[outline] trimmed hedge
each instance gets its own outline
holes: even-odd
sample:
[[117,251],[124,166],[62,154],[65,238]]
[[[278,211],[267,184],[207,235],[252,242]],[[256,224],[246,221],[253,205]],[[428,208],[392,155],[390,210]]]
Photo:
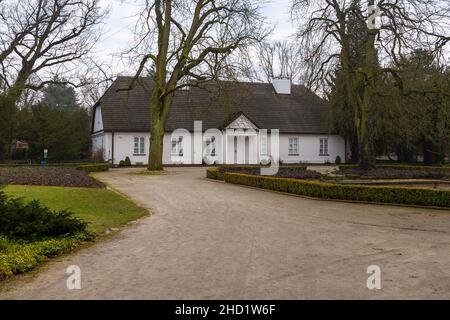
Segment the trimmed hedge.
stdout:
[[314,181],[308,181],[293,179],[265,177],[235,173],[225,173],[224,178],[227,183],[244,185],[277,191],[301,195],[318,198],[367,202],[426,206],[450,208],[450,191],[422,189],[415,189],[400,187],[365,186],[361,185],[343,185]]
[[91,172],[98,172],[109,171],[110,167],[111,166],[107,163],[103,163],[101,164],[86,164],[78,166],[75,168],[78,170],[84,171],[88,173]]
[[208,170],[207,168],[206,177],[209,179],[219,180],[219,169],[215,168],[209,168]]

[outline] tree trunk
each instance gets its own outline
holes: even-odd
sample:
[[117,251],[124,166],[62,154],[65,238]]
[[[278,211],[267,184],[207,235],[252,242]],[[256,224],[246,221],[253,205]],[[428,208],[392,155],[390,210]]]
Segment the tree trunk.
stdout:
[[352,157],[354,160],[356,156],[361,167],[370,167],[367,164],[368,160],[367,153],[367,143],[365,143],[366,138],[367,119],[362,105],[363,101],[360,90],[363,86],[362,84],[364,80],[361,75],[352,67],[351,56],[351,48],[349,36],[347,33],[345,18],[340,22],[341,45],[342,45],[340,57],[341,64],[344,72],[345,77],[347,100],[349,104],[354,110],[354,122],[356,134],[356,141],[352,145]]
[[358,142],[357,137],[353,136],[351,138],[351,157],[350,162],[353,163],[359,163],[359,146]]
[[363,103],[361,107],[361,111],[359,120],[358,133],[359,155],[359,167],[364,170],[374,169],[376,165],[376,161],[373,148],[373,121],[371,112],[373,95],[372,89],[371,85],[367,85],[364,94]]
[[[366,52],[364,64],[364,92],[360,110],[357,128],[358,134],[358,140],[360,148],[360,159],[359,164],[360,168],[366,170],[374,168],[376,165],[376,159],[374,149],[373,129],[374,125],[373,112],[372,112],[375,105],[376,83],[378,63],[375,45],[376,37],[378,33],[378,29],[369,29],[366,46]],[[369,1],[369,4],[373,5],[375,1]]]
[[159,119],[153,120],[152,118],[151,124],[150,149],[149,154],[149,158],[148,171],[163,171],[163,145],[164,131],[162,123]]
[[149,154],[148,169],[150,171],[163,171],[163,149],[164,127],[164,120],[162,119],[163,109],[163,104],[160,98],[160,90],[155,84],[152,90],[152,94],[150,110],[151,112],[151,122]]
[[372,126],[371,121],[367,119],[366,115],[361,118],[362,123],[360,135],[359,156],[359,167],[364,170],[369,170],[375,168],[376,164],[372,146],[371,135],[371,131],[370,127]]

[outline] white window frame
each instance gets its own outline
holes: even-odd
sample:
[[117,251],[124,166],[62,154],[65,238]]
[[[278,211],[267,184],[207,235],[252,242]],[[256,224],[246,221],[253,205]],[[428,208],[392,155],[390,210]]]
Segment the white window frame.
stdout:
[[329,139],[327,138],[320,138],[319,143],[319,156],[329,156]]
[[299,138],[297,137],[289,137],[288,140],[288,156],[299,156]]
[[216,137],[214,136],[210,136],[212,137],[206,138],[205,143],[205,155],[208,156],[214,157],[217,155],[216,144]]
[[171,156],[174,157],[183,157],[184,153],[183,146],[183,136],[179,136],[179,137],[171,139]]
[[145,150],[145,137],[134,137],[134,149],[133,155],[136,156],[144,156],[146,155]]

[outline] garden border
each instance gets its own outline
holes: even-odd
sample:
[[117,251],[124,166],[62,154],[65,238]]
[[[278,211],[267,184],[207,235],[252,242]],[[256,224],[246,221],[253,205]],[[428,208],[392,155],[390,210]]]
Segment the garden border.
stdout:
[[[235,173],[225,173],[225,182],[248,187],[290,195],[319,200],[343,202],[369,204],[373,204],[397,206],[432,209],[449,210],[450,206],[450,191],[419,189],[414,189],[398,187],[360,186],[362,185],[344,186],[316,181],[307,181],[285,178],[264,177]],[[413,200],[404,202],[392,202],[391,198],[398,199],[399,195],[403,200],[405,195],[414,195]],[[435,195],[441,195],[441,199],[437,198],[431,199],[425,197],[430,194]],[[395,195],[388,197],[386,202],[382,199],[392,191]],[[298,188],[303,185],[304,190]],[[380,190],[387,192],[380,194]]]

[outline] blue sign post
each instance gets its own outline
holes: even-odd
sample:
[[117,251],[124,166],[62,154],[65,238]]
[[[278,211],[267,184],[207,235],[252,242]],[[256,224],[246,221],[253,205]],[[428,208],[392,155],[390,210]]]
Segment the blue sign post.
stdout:
[[44,157],[42,161],[41,162],[41,166],[44,167],[45,167],[45,166],[47,162],[48,149],[44,149]]

